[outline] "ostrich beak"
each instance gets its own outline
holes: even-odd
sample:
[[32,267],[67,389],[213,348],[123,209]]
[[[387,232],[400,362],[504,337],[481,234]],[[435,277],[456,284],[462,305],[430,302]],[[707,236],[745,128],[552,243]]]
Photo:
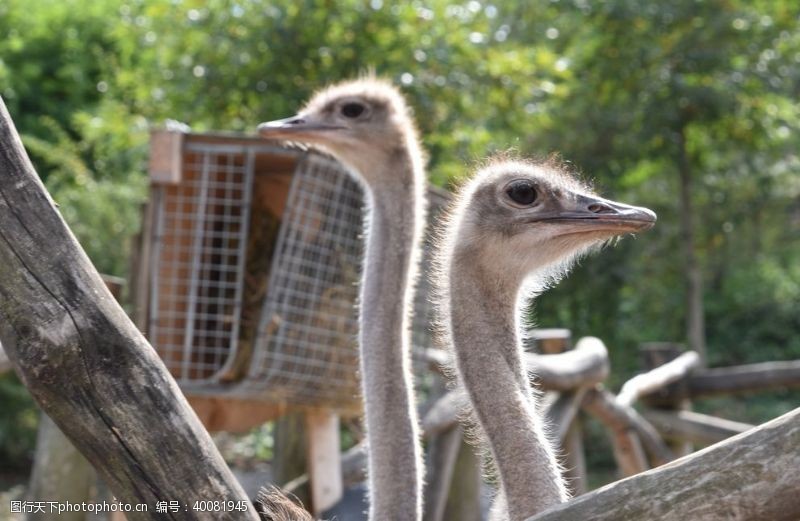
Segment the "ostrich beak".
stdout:
[[643,231],[653,227],[657,219],[656,213],[646,208],[633,206],[593,196],[579,195],[567,202],[562,202],[562,208],[539,220],[555,223],[565,224],[569,226],[571,232],[607,232],[612,235]]
[[257,130],[260,136],[269,139],[296,139],[315,134],[322,131],[339,130],[345,128],[341,126],[318,122],[306,116],[300,115],[287,118],[258,124]]

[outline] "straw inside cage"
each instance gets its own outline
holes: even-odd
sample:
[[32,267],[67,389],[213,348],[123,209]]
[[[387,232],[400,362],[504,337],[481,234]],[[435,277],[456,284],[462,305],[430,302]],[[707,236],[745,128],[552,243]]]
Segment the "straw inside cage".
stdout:
[[358,407],[357,311],[355,307],[363,246],[362,231],[364,215],[363,190],[339,165],[329,158],[308,154],[300,161],[294,175],[279,233],[256,343],[256,354],[245,384],[247,388],[268,393],[276,399],[317,405],[326,404],[341,408]]

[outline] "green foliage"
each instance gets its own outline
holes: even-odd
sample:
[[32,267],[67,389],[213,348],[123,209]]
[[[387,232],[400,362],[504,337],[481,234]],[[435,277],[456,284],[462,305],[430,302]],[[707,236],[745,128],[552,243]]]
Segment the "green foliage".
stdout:
[[295,0],[95,0],[5,0],[0,7],[0,89],[38,170],[71,227],[101,271],[125,276],[131,235],[138,229],[138,206],[147,194],[144,167],[148,128],[171,118],[189,123],[195,129],[253,130],[259,121],[290,115],[317,87],[373,69],[399,83],[411,101],[430,159],[430,179],[441,186],[469,173],[471,163],[491,152],[512,147],[529,156],[559,151],[609,196],[653,208],[659,215],[658,226],[635,240],[627,239],[591,258],[539,300],[537,314],[540,325],[570,327],[576,336],[599,335],[612,350],[613,385],[637,370],[636,344],[650,340],[683,341],[685,334],[684,268],[679,227],[678,178],[681,135],[693,174],[697,253],[705,283],[705,304],[710,364],[725,365],[759,360],[800,358],[800,240],[800,158],[800,104],[800,31],[794,0],[722,0],[659,2],[652,0],[555,0],[540,2],[430,0],[426,2]]
[[13,374],[0,376],[0,421],[0,460],[3,470],[9,471],[17,467],[21,467],[31,461],[36,437],[36,429],[38,421],[38,410],[35,406],[32,399]]

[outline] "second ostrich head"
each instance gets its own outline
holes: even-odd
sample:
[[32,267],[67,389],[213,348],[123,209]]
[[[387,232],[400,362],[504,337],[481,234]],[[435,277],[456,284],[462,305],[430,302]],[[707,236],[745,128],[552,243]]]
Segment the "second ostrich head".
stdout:
[[439,310],[444,342],[452,347],[459,382],[466,391],[480,431],[484,434],[498,471],[501,489],[490,519],[522,520],[567,499],[567,490],[542,418],[523,363],[519,332],[519,297],[528,294],[523,288],[539,292],[567,270],[577,256],[615,236],[648,229],[657,218],[650,210],[621,204],[599,197],[555,162],[534,163],[515,160],[497,160],[482,169],[463,188],[443,229],[437,257]]
[[644,230],[653,226],[657,216],[648,209],[628,205],[601,198],[557,161],[533,162],[518,160],[498,160],[489,163],[465,186],[454,213],[459,220],[458,240],[453,235],[448,246],[454,256],[468,257],[502,276],[506,282],[517,286],[532,276],[543,281],[564,271],[576,257],[613,237]]

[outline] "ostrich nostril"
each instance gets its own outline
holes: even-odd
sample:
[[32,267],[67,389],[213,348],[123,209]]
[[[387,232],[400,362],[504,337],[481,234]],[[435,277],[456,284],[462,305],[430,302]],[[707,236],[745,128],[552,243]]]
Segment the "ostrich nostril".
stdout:
[[296,125],[305,123],[304,119],[302,118],[296,118],[286,122],[290,125]]
[[615,210],[611,206],[601,203],[591,203],[587,208],[589,212],[600,214],[604,214],[615,213]]

